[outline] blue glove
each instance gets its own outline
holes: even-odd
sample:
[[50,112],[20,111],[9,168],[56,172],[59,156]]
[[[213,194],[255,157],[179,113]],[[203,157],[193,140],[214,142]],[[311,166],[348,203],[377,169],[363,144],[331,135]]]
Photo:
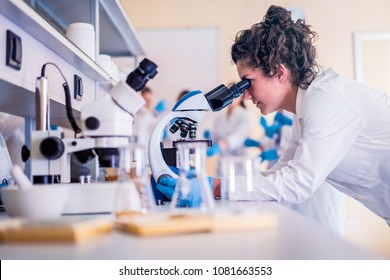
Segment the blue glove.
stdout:
[[214,156],[220,153],[221,151],[220,146],[218,144],[214,144],[213,146],[207,148],[207,156],[212,157],[210,156]]
[[260,118],[260,125],[264,128],[268,127],[268,125],[265,118],[262,116]]
[[[204,183],[201,178],[196,177],[191,179],[181,181],[180,178],[178,182],[181,186],[181,192],[178,193],[177,202],[176,206],[181,208],[185,207],[189,208],[194,207],[200,207],[202,203],[204,203],[203,199],[206,199],[202,195],[201,189]],[[208,176],[208,183],[212,192],[213,188],[213,178]]]
[[211,138],[211,132],[209,130],[205,130],[203,134],[203,137],[206,139],[210,140]]
[[261,160],[263,161],[267,160],[271,161],[269,160],[274,160],[278,159],[278,157],[277,150],[275,149],[271,149],[263,151],[260,155]]
[[245,147],[255,147],[259,148],[260,144],[260,142],[250,138],[246,138],[248,139],[245,139],[244,144]]
[[264,128],[265,134],[268,138],[272,139],[274,136],[276,134],[280,132],[281,124],[278,122],[270,126],[269,127],[264,117],[262,116],[260,119],[260,123],[263,128]]
[[158,102],[154,109],[158,115],[159,115],[165,111],[167,106],[166,104],[166,100],[164,99],[162,99],[162,100]]
[[173,194],[177,183],[177,178],[164,177],[159,179],[157,184],[156,187],[160,192],[164,194],[167,198],[172,199]]
[[274,118],[274,121],[280,123],[283,127],[283,125],[290,126],[292,125],[292,119],[286,116],[282,113],[281,112],[277,112]]
[[266,128],[265,127],[265,132],[266,136],[270,138],[271,140],[274,136],[274,135],[279,133],[280,131],[281,126],[279,124],[275,124],[275,125],[270,126]]
[[[199,189],[198,183],[200,183],[199,178],[191,178],[186,181],[190,182],[190,191],[186,197],[179,197],[180,205],[182,207],[190,205],[194,207],[197,202],[199,204],[201,199]],[[171,200],[175,190],[177,184],[179,180],[178,178],[162,177],[164,178],[160,178],[156,186],[157,189],[164,194],[167,198]],[[211,190],[213,190],[214,184],[213,177],[207,177]]]

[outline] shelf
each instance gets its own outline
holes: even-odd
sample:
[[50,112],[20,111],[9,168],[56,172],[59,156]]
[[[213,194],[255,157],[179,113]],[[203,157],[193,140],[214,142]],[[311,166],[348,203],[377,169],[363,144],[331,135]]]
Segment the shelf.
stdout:
[[135,28],[131,22],[127,17],[122,7],[118,1],[108,0],[100,0],[101,9],[100,26],[100,52],[106,54],[113,56],[139,56],[146,55],[141,45]]
[[136,30],[131,22],[128,18],[119,1],[115,0],[59,0],[23,0],[47,21],[57,29],[65,37],[67,26],[72,23],[79,22],[89,23],[95,26],[95,29],[98,34],[97,38],[98,40],[97,49],[99,49],[100,53],[112,56],[140,56],[145,54],[138,37]]
[[[67,22],[62,20],[59,24],[54,24],[42,16],[42,12],[38,12],[29,5],[27,0],[0,0],[0,18],[3,25],[1,29],[5,32],[11,25],[21,29],[17,32],[23,38],[23,66],[21,71],[15,71],[5,65],[1,65],[0,86],[1,92],[0,111],[28,118],[35,118],[35,106],[31,106],[35,103],[35,78],[38,74],[46,56],[54,62],[64,63],[60,66],[69,75],[68,82],[73,75],[75,69],[83,75],[85,94],[82,101],[72,101],[76,119],[82,107],[111,89],[115,82],[98,64],[69,40],[65,35],[64,30],[61,31],[61,25],[67,26]],[[120,3],[114,0],[72,0],[73,5],[67,0],[58,1],[50,0],[35,0],[35,3],[55,3],[60,12],[67,9],[61,9],[61,5],[79,10],[78,4],[95,3],[95,10],[90,9],[89,21],[93,20],[92,14],[100,10],[97,22],[102,28],[100,32],[116,33],[113,37],[103,33],[105,44],[102,44],[102,51],[112,56],[123,55],[135,57],[144,53],[131,22],[127,19]],[[59,88],[50,88],[51,110],[51,118],[60,119],[66,116],[61,84],[58,84]],[[50,15],[55,18],[58,14],[53,10]],[[0,47],[1,53],[5,52],[5,46]]]
[[4,0],[0,2],[0,13],[5,17],[12,21],[17,25],[60,57],[92,79],[98,81],[109,81],[110,79],[109,75],[94,61],[66,38],[54,27],[45,20],[23,1],[19,0]]
[[[69,40],[65,37],[66,27],[69,23],[76,22],[93,22],[95,17],[91,3],[98,0],[84,0],[80,1],[70,0],[57,1],[49,0],[35,0],[36,10],[29,5],[27,0],[4,0],[0,2],[0,12],[10,20],[23,29],[48,48],[92,79],[105,82],[110,81],[109,75],[93,60]],[[136,31],[133,25],[126,15],[120,3],[116,0],[99,0],[99,29],[99,45],[100,53],[107,54],[113,56],[143,56],[145,53],[141,45]]]

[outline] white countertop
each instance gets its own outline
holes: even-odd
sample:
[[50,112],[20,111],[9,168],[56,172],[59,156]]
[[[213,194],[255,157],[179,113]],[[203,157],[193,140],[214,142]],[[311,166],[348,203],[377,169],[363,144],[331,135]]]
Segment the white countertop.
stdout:
[[[259,202],[255,203],[243,202],[230,202],[228,207],[255,207],[262,211],[274,213],[279,217],[279,224],[275,229],[240,232],[203,233],[157,237],[139,237],[115,230],[107,235],[86,241],[80,244],[41,243],[37,244],[0,244],[0,259],[59,259],[63,260],[76,259],[89,259],[93,260],[104,259],[116,260],[121,259],[155,260],[171,259],[204,260],[221,259],[231,260],[254,259],[281,260],[297,259],[301,260],[314,259],[340,260],[345,259],[380,259],[380,257],[356,247],[340,237],[332,233],[290,209],[272,202]],[[6,213],[1,213],[0,219],[8,219]]]

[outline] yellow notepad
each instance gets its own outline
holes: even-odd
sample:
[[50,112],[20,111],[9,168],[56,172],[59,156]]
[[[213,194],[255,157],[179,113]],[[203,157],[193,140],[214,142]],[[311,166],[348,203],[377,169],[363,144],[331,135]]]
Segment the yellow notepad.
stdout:
[[0,241],[7,242],[72,242],[76,243],[110,232],[113,224],[110,220],[102,218],[82,218],[74,216],[67,217],[61,217],[60,219],[40,221],[30,221],[19,219],[0,221]]
[[141,236],[150,236],[169,235],[203,232],[215,232],[238,231],[272,229],[276,227],[278,222],[277,215],[270,213],[263,213],[229,212],[224,213],[197,213],[183,214],[161,213],[154,213],[141,215],[122,216],[117,219],[116,224],[119,229]]

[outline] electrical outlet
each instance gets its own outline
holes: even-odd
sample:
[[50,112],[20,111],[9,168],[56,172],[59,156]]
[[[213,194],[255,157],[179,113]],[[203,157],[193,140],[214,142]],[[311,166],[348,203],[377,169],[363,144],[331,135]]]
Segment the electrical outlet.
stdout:
[[13,68],[17,70],[21,70],[22,56],[22,41],[20,37],[8,29],[6,32],[6,65]]
[[74,75],[74,98],[80,101],[82,100],[83,92],[83,82],[81,77],[77,75]]

